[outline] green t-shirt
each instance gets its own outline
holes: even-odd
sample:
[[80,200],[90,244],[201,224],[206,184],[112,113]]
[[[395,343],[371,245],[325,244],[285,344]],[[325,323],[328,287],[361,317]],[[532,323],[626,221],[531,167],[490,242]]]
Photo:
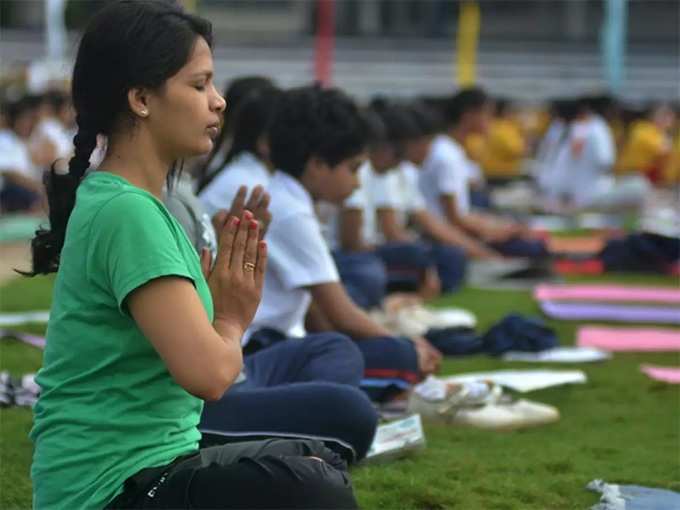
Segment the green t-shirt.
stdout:
[[43,391],[34,409],[34,426],[30,435],[35,444],[32,471],[34,508],[67,509],[101,508],[122,491],[124,481],[142,469],[167,464],[177,457],[197,450],[200,434],[197,428],[203,401],[191,395],[175,382],[162,360],[130,316],[125,300],[132,290],[157,277],[175,275],[192,280],[211,321],[213,308],[210,292],[202,273],[198,256],[181,227],[156,197],[110,173],[98,171],[87,176],[78,189],[76,205],[70,218],[55,287],[42,368],[36,379]]

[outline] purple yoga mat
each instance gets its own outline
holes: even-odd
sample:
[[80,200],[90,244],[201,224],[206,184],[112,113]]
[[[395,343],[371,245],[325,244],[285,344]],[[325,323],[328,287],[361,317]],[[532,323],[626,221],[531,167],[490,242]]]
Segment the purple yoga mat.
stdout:
[[10,337],[15,338],[21,341],[38,348],[44,349],[46,341],[44,337],[39,336],[21,332],[12,330],[0,329],[0,338]]
[[646,306],[615,304],[582,303],[544,301],[539,304],[545,314],[553,318],[567,320],[601,320],[637,323],[655,323],[680,324],[680,309],[675,307],[653,306]]

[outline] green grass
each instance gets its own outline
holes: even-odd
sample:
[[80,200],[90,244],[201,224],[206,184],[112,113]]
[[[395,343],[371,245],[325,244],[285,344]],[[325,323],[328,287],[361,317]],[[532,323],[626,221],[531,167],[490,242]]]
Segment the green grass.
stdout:
[[[680,490],[680,388],[652,381],[638,371],[641,363],[680,366],[679,354],[618,354],[607,363],[578,366],[586,372],[589,380],[586,385],[562,387],[532,393],[530,398],[557,406],[563,416],[559,423],[539,429],[506,433],[495,433],[426,424],[428,449],[412,457],[387,464],[357,467],[353,471],[354,481],[362,508],[418,509],[556,509],[585,508],[595,503],[597,496],[585,490],[585,484],[596,478],[622,483],[634,483]],[[0,509],[29,508],[31,503],[29,472],[31,447],[27,437],[32,415],[25,409],[0,410]],[[482,330],[511,311],[529,314],[540,313],[528,292],[466,290],[438,303],[462,306],[476,312]],[[0,310],[11,311],[47,308],[50,301],[51,279],[17,280],[0,289]],[[0,368],[16,375],[37,370],[42,357],[37,349],[9,340],[0,343]],[[509,364],[485,356],[446,360],[443,373],[452,374],[466,371],[532,367],[536,365],[517,363]],[[615,275],[597,280],[677,286],[677,281],[666,278]],[[573,344],[577,323],[548,321],[558,332],[562,345]],[[23,329],[42,333],[42,326],[34,325]]]

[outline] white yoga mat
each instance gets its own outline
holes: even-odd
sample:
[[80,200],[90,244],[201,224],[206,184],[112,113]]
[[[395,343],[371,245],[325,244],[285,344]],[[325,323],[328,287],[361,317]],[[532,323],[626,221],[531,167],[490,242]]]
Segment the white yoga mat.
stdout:
[[561,385],[570,384],[582,384],[587,382],[587,378],[584,372],[579,370],[498,370],[500,371],[465,373],[444,379],[449,382],[461,382],[477,380],[490,380],[502,386],[518,392],[524,393]]
[[553,349],[537,352],[510,351],[503,356],[503,360],[510,361],[556,363],[579,363],[598,362],[607,360],[611,358],[611,354],[605,351],[599,349],[587,347],[558,347]]

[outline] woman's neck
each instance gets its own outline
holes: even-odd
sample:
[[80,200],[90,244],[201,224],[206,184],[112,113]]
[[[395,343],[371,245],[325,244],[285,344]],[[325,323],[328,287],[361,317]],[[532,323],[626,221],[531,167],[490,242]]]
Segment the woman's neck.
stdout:
[[157,147],[140,132],[137,136],[129,136],[115,137],[109,140],[106,156],[98,168],[120,176],[124,178],[133,185],[143,189],[160,199],[167,175],[173,163],[173,159],[162,157]]

